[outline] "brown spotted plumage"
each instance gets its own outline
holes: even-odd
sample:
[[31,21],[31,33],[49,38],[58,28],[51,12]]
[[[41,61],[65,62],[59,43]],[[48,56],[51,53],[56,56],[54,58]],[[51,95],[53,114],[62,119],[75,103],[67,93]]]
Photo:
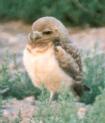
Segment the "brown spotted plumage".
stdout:
[[60,21],[53,17],[42,17],[34,22],[32,26],[32,31],[28,36],[28,42],[26,48],[25,47],[23,59],[25,67],[29,75],[32,80],[33,84],[38,87],[41,88],[42,85],[47,88],[50,92],[51,93],[50,98],[51,100],[55,94],[56,93],[57,93],[62,86],[63,85],[64,85],[74,91],[74,92],[77,96],[81,96],[83,93],[85,89],[89,89],[82,83],[83,74],[82,76],[82,68],[81,59],[80,55],[78,51],[72,44],[69,40],[69,36],[68,32],[64,26]]

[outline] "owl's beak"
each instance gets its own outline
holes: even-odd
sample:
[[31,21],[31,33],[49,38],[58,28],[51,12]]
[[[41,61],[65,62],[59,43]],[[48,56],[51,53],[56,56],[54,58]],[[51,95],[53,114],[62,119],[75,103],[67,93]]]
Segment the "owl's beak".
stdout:
[[42,37],[42,33],[37,31],[32,31],[32,32],[28,34],[28,37],[29,41],[33,41],[32,42],[36,41],[36,40],[41,38]]

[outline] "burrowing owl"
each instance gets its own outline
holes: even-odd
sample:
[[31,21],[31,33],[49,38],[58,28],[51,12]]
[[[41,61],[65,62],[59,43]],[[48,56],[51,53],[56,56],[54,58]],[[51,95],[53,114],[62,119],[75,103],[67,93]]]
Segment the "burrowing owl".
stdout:
[[72,44],[69,39],[69,35],[67,30],[63,24],[60,21],[53,17],[42,17],[34,22],[32,26],[32,31],[28,36],[28,40],[24,53],[23,59],[25,67],[32,81],[35,86],[41,88],[42,84],[43,85],[50,91],[50,101],[54,96],[57,92],[58,92],[62,85],[64,85],[68,87],[75,92],[76,95],[80,97],[85,89],[88,89],[88,87],[83,84],[82,81],[82,68],[81,59],[80,55],[78,51]]

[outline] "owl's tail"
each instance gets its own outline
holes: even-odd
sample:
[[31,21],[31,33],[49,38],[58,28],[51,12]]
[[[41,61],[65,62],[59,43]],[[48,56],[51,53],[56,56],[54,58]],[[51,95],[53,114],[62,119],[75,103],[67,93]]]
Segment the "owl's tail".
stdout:
[[85,91],[90,91],[90,89],[87,85],[79,83],[74,83],[76,84],[73,84],[72,88],[74,92],[77,96],[81,97]]

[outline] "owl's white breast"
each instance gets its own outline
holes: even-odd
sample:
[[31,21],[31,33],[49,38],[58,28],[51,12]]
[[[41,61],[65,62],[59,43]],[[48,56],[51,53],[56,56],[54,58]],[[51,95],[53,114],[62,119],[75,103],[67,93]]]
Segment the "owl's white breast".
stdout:
[[29,75],[32,80],[32,81],[36,87],[37,86],[40,87],[40,83],[50,82],[51,83],[56,82],[60,81],[58,82],[62,82],[69,83],[70,85],[71,78],[60,68],[58,63],[55,57],[54,50],[53,48],[49,48],[46,52],[42,53],[38,53],[35,51],[34,50],[34,54],[30,53],[27,49],[25,49],[23,55],[23,59],[24,65]]

